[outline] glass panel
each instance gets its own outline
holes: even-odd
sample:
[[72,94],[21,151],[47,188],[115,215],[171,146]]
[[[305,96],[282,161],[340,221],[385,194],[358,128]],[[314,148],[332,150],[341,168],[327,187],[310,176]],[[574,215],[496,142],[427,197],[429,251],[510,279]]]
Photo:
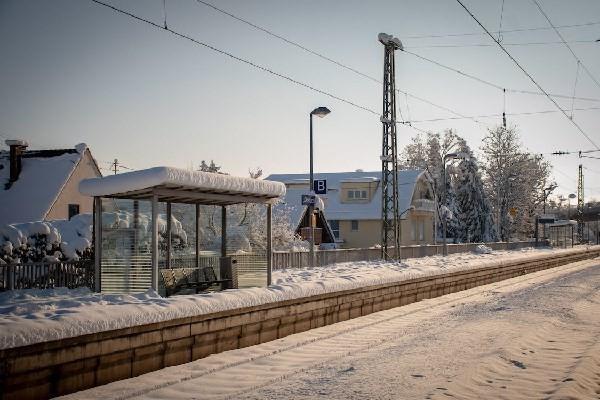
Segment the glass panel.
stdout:
[[101,286],[103,292],[114,293],[129,293],[142,292],[151,287],[151,203],[147,201],[142,201],[107,199],[102,199],[102,235],[101,258]]

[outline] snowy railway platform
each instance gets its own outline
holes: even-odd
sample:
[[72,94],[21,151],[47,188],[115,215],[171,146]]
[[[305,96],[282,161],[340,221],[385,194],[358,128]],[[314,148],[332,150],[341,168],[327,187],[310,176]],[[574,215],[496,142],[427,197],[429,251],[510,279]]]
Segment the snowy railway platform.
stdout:
[[301,399],[316,398],[339,399],[506,399],[596,399],[600,390],[600,341],[600,259],[582,261],[399,307],[293,335],[267,343],[213,355],[207,358],[66,396],[71,400],[87,399]]
[[207,294],[162,298],[152,291],[139,295],[117,295],[95,294],[82,290],[71,292],[57,290],[6,293],[1,299],[0,342],[5,398],[37,398],[63,394],[143,374],[170,366],[185,363],[217,353],[255,345],[335,323],[481,285],[598,256],[600,247],[595,246],[563,250],[540,249],[486,254],[458,254],[446,258],[434,257],[409,260],[402,264],[375,262],[346,263],[324,268],[275,271],[273,275],[274,284],[267,288],[250,288]]

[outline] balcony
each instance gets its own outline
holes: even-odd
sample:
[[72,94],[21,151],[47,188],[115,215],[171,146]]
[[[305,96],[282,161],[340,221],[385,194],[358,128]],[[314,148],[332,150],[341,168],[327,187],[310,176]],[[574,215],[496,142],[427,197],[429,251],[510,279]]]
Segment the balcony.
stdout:
[[423,213],[434,213],[435,211],[435,202],[434,200],[426,199],[417,199],[412,202],[412,205],[415,207],[414,212]]

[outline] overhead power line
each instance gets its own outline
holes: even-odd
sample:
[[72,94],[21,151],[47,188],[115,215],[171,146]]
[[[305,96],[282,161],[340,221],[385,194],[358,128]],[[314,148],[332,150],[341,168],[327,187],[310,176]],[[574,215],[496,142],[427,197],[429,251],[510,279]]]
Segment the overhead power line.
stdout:
[[381,114],[370,108],[363,106],[341,97],[303,82],[279,72],[274,71],[269,68],[248,60],[244,59],[224,50],[200,41],[188,35],[176,31],[170,28],[161,25],[111,5],[98,0],[90,0],[93,2],[136,20],[152,26],[176,36],[190,41],[196,44],[238,61],[272,75],[281,78],[290,82],[334,99],[357,108],[379,116]]
[[[444,117],[427,119],[415,120],[410,122],[416,123],[439,122],[439,121],[452,120],[468,119],[479,118],[495,118],[502,117],[502,114],[498,113],[493,114],[489,114],[473,116],[455,117]],[[535,115],[556,113],[561,112],[558,110],[543,110],[539,111],[523,112],[510,113],[506,113],[507,116],[522,116]],[[587,108],[574,108],[573,111],[583,111],[600,110],[600,107],[591,107]]]
[[600,148],[591,138],[579,125],[579,124],[569,117],[567,114],[556,102],[545,90],[521,65],[491,33],[485,27],[469,9],[465,6],[461,0],[456,0],[475,21],[517,66],[536,86],[539,90],[545,94],[546,96],[563,114],[577,129],[586,139],[598,149]]
[[[302,50],[354,73],[375,83],[382,84],[381,80],[336,60],[333,59],[321,53],[311,49],[299,43],[289,39],[270,30],[247,20],[232,13],[222,9],[204,0],[195,0],[200,4],[207,6],[218,12],[230,17],[264,33]],[[471,119],[476,123],[481,124],[480,121],[475,120],[444,106],[442,106],[424,98],[410,93],[400,89],[395,89],[399,92],[405,95],[445,111],[462,118]],[[407,123],[404,125],[408,125],[422,132],[426,132]]]
[[[411,55],[421,60],[435,65],[439,67],[458,74],[462,76],[473,80],[501,91],[505,90],[509,92],[544,96],[546,93],[510,88],[506,88],[501,85],[479,77],[461,70],[457,68],[444,64],[440,62],[405,49],[403,53]],[[596,98],[578,97],[574,97],[571,95],[549,93],[552,97],[581,100],[586,101],[600,102],[600,99]]]
[[600,87],[600,83],[595,77],[588,69],[575,53],[564,38],[560,32],[552,22],[537,0],[532,0],[539,10],[540,12],[545,18],[549,24],[553,29],[557,35],[561,39],[561,43],[565,45],[577,62],[581,66],[591,79],[595,82],[596,86]]
[[[455,37],[468,36],[484,36],[487,34],[480,32],[471,32],[469,33],[463,33],[428,35],[419,35],[405,36],[405,38],[410,39],[435,38]],[[505,30],[507,29],[502,29],[502,34],[518,32],[537,31],[551,30],[553,28],[545,27],[532,27],[530,28],[520,28]],[[557,26],[557,28],[571,28],[592,26],[596,25],[600,25],[600,20],[595,22],[591,22],[578,24],[566,25]],[[498,31],[491,32],[495,34],[501,33]]]
[[[458,48],[481,47],[494,47],[494,44],[480,43],[473,44],[439,44],[425,45],[407,46],[406,48],[414,49],[421,48]],[[523,42],[507,43],[503,43],[504,46],[518,47],[519,46],[538,46],[553,45],[562,44],[566,42],[560,41],[541,41],[539,42]],[[567,43],[578,44],[591,44],[597,42],[598,40],[593,39],[591,40],[576,40],[567,42]]]

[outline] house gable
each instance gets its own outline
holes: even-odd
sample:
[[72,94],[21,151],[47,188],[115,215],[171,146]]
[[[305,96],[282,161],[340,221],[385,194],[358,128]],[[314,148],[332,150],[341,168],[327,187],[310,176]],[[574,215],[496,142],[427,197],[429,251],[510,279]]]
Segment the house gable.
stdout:
[[77,205],[79,213],[92,213],[93,209],[93,197],[82,195],[79,191],[79,183],[84,179],[100,177],[102,176],[96,163],[90,152],[87,148],[84,153],[61,189],[59,193],[46,214],[44,219],[48,220],[69,219],[69,204]]

